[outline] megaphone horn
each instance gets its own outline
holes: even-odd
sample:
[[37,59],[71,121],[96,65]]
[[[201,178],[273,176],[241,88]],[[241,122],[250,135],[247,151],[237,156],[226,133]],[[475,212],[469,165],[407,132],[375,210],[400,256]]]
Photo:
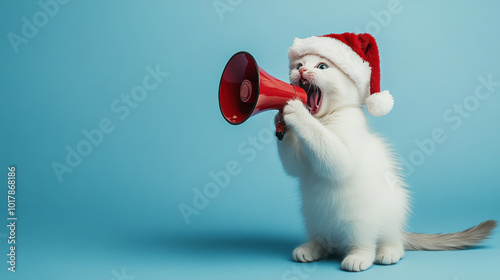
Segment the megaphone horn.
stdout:
[[233,125],[237,125],[241,124],[251,117],[261,112],[269,110],[281,110],[290,99],[300,99],[305,105],[307,100],[307,93],[301,88],[282,81],[273,77],[260,68],[252,55],[244,50],[233,55],[227,63],[222,74],[219,87],[219,106],[222,114],[226,121]]

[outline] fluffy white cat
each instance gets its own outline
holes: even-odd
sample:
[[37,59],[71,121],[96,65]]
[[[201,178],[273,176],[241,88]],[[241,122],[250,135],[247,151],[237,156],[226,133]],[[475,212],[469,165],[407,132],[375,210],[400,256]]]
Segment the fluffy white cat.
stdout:
[[278,149],[285,170],[289,174],[299,178],[302,198],[302,209],[309,238],[308,242],[296,248],[293,253],[294,260],[301,262],[312,262],[335,253],[345,256],[341,264],[342,269],[349,271],[362,271],[368,269],[373,263],[386,264],[394,264],[402,258],[405,250],[452,250],[465,248],[478,243],[489,235],[496,225],[496,221],[486,221],[475,227],[458,233],[448,234],[418,234],[405,232],[404,229],[409,211],[409,199],[405,184],[399,174],[398,165],[388,147],[380,137],[370,131],[365,114],[362,108],[364,101],[357,86],[348,76],[329,60],[317,55],[305,55],[290,61],[290,82],[305,89],[309,95],[306,107],[300,100],[291,100],[277,116],[276,120],[284,119],[288,128],[282,141],[278,141]]

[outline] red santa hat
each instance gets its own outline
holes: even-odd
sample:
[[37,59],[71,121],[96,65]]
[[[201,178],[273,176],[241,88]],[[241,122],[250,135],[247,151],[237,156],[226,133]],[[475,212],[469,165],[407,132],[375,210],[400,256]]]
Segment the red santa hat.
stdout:
[[359,89],[366,106],[368,112],[374,116],[383,116],[389,113],[393,107],[394,103],[392,95],[386,90],[380,92],[380,65],[378,48],[374,37],[366,33],[356,35],[352,33],[344,33],[340,34],[330,34],[322,36],[315,36],[303,39],[296,38],[289,50],[289,59],[292,61],[306,55],[311,54],[319,55],[328,59],[332,62],[351,78]]

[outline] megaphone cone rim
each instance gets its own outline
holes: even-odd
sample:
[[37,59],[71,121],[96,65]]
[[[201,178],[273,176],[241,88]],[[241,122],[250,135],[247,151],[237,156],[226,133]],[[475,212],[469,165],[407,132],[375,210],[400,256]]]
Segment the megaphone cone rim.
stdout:
[[243,123],[247,120],[253,115],[251,113],[247,116],[241,121],[236,123],[234,122],[229,121],[225,116],[223,110],[222,112],[221,99],[221,93],[222,79],[229,64],[235,56],[239,55],[244,54],[250,57],[250,58],[253,62],[255,66],[257,74],[257,86],[256,93],[255,93],[257,96],[252,108],[250,112],[254,111],[257,104],[260,93],[260,72],[259,67],[254,57],[249,52],[245,51],[240,51],[234,54],[233,54],[226,64],[222,73],[219,84],[219,92],[218,96],[219,106],[220,111],[224,118],[229,124],[234,125],[239,125]]

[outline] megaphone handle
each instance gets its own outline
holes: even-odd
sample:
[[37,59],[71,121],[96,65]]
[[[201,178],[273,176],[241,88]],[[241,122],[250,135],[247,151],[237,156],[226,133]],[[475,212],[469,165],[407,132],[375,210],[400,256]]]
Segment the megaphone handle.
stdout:
[[283,112],[281,109],[278,114],[276,125],[276,136],[280,142],[283,138],[286,131],[286,124],[283,118]]

